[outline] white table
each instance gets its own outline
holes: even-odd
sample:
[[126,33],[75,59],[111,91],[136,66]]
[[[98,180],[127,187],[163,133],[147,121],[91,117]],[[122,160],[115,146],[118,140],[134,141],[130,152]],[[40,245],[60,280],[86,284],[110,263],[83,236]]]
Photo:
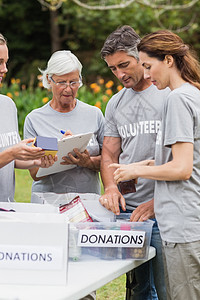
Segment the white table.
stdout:
[[[0,300],[76,300],[81,298],[93,291],[96,290],[125,273],[147,261],[148,260],[134,260],[130,259],[122,260],[117,260],[109,261],[105,260],[95,259],[95,260],[75,262],[69,262],[68,277],[68,282],[66,286],[59,286],[19,285],[0,285]],[[148,259],[149,260],[155,256],[155,248],[151,247],[150,248]]]

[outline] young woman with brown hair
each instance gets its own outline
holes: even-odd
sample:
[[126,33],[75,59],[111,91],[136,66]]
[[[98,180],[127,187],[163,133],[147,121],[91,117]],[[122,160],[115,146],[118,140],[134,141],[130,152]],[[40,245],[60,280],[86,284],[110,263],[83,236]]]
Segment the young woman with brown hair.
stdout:
[[200,283],[199,279],[200,261],[200,66],[195,53],[182,40],[178,35],[166,30],[161,30],[148,35],[143,38],[138,46],[140,60],[144,68],[144,77],[149,78],[158,89],[162,89],[169,87],[171,90],[163,106],[162,121],[161,130],[158,132],[156,146],[155,161],[145,161],[134,164],[124,165],[112,164],[111,167],[117,168],[114,173],[114,177],[117,182],[139,177],[153,179],[155,180],[155,212],[158,222],[163,243],[163,250],[165,265],[165,274],[167,287],[168,299],[175,300],[190,299],[195,300],[200,299]]

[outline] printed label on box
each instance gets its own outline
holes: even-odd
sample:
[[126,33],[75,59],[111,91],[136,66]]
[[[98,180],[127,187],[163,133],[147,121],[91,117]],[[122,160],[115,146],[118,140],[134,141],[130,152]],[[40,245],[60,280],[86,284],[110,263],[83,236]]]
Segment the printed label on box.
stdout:
[[80,230],[78,236],[78,246],[85,247],[129,247],[142,248],[144,244],[145,236],[145,231],[128,231],[122,230],[124,231],[116,230]]
[[0,245],[0,269],[13,269],[46,270],[61,270],[63,267],[63,248],[61,247],[35,246],[19,245]]

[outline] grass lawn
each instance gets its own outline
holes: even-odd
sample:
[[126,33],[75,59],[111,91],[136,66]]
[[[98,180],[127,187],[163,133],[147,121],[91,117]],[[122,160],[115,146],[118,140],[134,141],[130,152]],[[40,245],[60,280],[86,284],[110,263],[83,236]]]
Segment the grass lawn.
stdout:
[[[124,300],[125,298],[125,275],[122,275],[122,276],[116,279],[104,286],[98,290],[97,291],[97,300]],[[31,194],[31,190],[32,180],[29,174],[29,171],[25,170],[15,170],[16,174],[16,182],[15,197],[15,201],[20,202],[30,202]]]
[[20,202],[30,202],[31,197],[31,193],[32,179],[30,175],[28,170],[25,170],[15,169],[15,179],[16,183],[15,188],[15,201]]

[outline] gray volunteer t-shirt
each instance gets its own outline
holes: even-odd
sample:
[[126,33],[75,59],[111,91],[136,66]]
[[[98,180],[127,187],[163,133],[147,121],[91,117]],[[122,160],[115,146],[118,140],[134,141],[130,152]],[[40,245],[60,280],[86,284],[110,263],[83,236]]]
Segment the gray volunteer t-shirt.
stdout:
[[164,164],[172,160],[172,155],[170,146],[178,142],[186,142],[194,144],[193,163],[193,169],[192,174],[189,180],[181,181],[157,181],[155,187],[155,204],[154,202],[156,217],[158,221],[162,239],[169,242],[176,243],[182,243],[195,241],[200,239],[200,91],[189,83],[185,83],[181,87],[174,90],[170,93],[164,105],[163,113],[162,130],[159,131],[156,144],[156,165]]
[[[121,146],[122,152],[119,158],[119,163],[127,164],[148,159],[154,159],[155,155],[155,146],[156,136],[160,126],[161,114],[161,109],[164,98],[169,92],[169,90],[160,91],[153,85],[143,91],[139,92],[134,91],[132,88],[124,88],[110,99],[106,108],[105,121],[105,136],[117,137],[121,137]],[[134,209],[139,205],[152,199],[154,195],[154,181],[145,179],[139,178],[136,188],[136,193],[132,193],[125,195],[127,209]]]
[[[1,152],[12,146],[20,141],[18,132],[17,111],[16,107],[13,101],[8,97],[0,94],[0,152]],[[14,160],[8,164],[0,169],[0,202],[14,201],[15,184],[14,169]]]
[[[60,140],[63,136],[60,132],[60,130],[70,130],[74,134],[93,132],[94,134],[87,148],[91,156],[95,156],[99,155],[102,147],[104,131],[104,118],[102,112],[96,107],[87,104],[77,100],[76,106],[71,112],[63,113],[53,110],[49,103],[40,108],[34,110],[26,116],[24,127],[24,137],[28,138],[37,136],[56,137]],[[32,192],[44,192],[67,193],[95,193],[100,194],[100,186],[99,173],[89,169],[76,166],[76,168],[50,175],[39,181],[33,181]]]

